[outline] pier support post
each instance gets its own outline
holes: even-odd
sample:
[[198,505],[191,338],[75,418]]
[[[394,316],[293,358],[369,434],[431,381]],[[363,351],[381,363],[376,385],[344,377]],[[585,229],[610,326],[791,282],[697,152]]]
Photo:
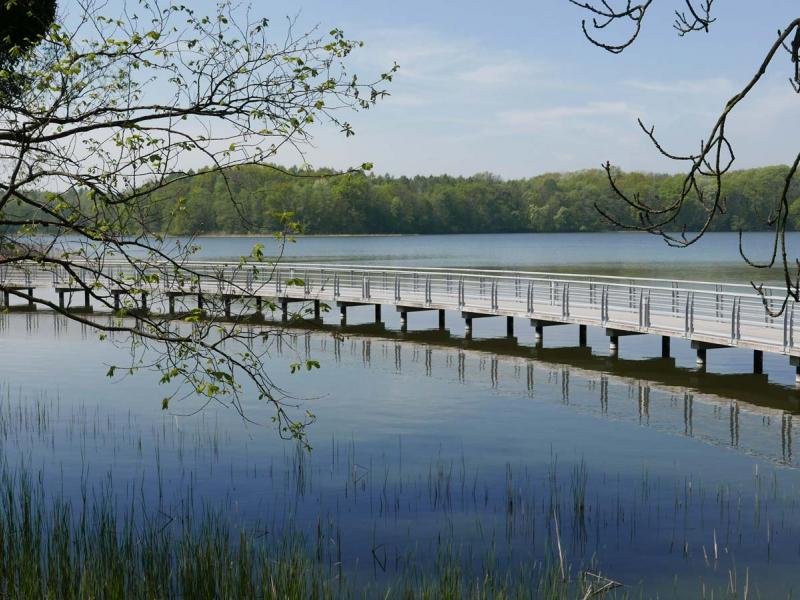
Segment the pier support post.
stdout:
[[705,369],[707,362],[707,350],[727,347],[727,346],[705,342],[697,341],[691,341],[691,347],[696,350],[697,355],[696,362],[698,368],[702,370]]
[[121,306],[120,299],[120,292],[115,290],[116,291],[112,291],[113,299],[113,303],[115,311],[119,311]]
[[441,308],[438,312],[438,326],[439,330],[444,330],[445,328],[445,310]]
[[465,323],[465,335],[469,337],[470,336],[472,335],[472,325],[473,317],[471,316],[466,316],[464,317]]
[[232,301],[230,296],[226,296],[223,298],[225,317],[230,319],[231,315],[231,305]]
[[141,308],[142,312],[147,312],[148,309],[147,292],[142,292],[141,295]]
[[[59,308],[64,309],[65,307],[65,292],[64,290],[60,290],[58,291],[59,301]],[[6,303],[7,305],[7,300]]]
[[91,297],[90,292],[88,289],[84,290],[84,306],[87,311],[92,308],[91,307]]
[[[281,318],[284,322],[288,320],[288,301],[284,299],[284,300],[281,301]],[[342,308],[343,312],[346,309]]]
[[175,313],[175,299],[174,295],[170,294],[168,296],[169,311],[170,315],[174,315]]
[[406,330],[408,323],[408,313],[413,312],[438,311],[439,315],[439,322],[441,326],[443,316],[442,315],[444,311],[434,308],[405,305],[397,305],[395,307],[401,318],[401,328]]
[[320,317],[320,300],[314,300],[314,319],[319,321]]
[[258,314],[262,313],[263,307],[263,300],[261,296],[256,296],[256,310]]
[[698,368],[705,368],[707,363],[707,348],[703,346],[698,346],[696,349],[696,364]]
[[754,350],[753,355],[753,370],[754,374],[763,374],[763,351],[759,350]]
[[618,355],[619,347],[619,335],[615,332],[610,334],[609,335],[609,352],[612,357],[616,357]]
[[[34,288],[28,287],[9,286],[2,289],[4,305],[9,310],[27,310],[34,311],[37,309],[33,299]],[[10,298],[12,289],[18,293],[20,297],[28,300],[26,305],[12,307],[10,303]],[[27,295],[20,293],[21,290],[26,290]]]
[[382,308],[380,304],[376,304],[374,308],[375,312],[375,323],[380,323],[382,319]]
[[641,332],[631,331],[620,329],[606,328],[606,334],[609,338],[609,350],[612,357],[618,356],[619,348],[619,337],[638,335],[644,335]]
[[203,309],[203,297],[201,293],[198,293],[197,298],[197,308],[202,311]]
[[507,316],[506,319],[506,333],[507,337],[513,337],[514,335],[514,318],[511,316]]
[[587,347],[587,327],[584,323],[579,326],[579,347]]
[[569,325],[569,323],[536,319],[531,319],[530,322],[534,328],[535,336],[535,344],[538,346],[543,343],[543,332],[545,327],[552,326],[565,325]]
[[671,338],[668,336],[661,336],[661,358],[669,358],[671,353]]
[[340,323],[345,326],[347,319],[347,306],[344,302],[339,304],[340,310]]
[[796,374],[795,377],[795,382],[797,387],[800,388],[800,356],[790,356],[790,364],[795,367]]

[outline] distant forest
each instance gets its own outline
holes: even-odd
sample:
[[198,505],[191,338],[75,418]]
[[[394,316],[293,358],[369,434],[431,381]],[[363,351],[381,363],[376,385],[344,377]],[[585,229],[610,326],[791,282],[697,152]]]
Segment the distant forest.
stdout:
[[[242,167],[228,173],[226,178],[210,171],[182,181],[178,180],[153,195],[148,218],[153,229],[176,234],[205,233],[252,233],[279,230],[281,213],[291,212],[307,234],[328,234],[536,232],[589,232],[615,229],[594,209],[595,202],[616,216],[631,221],[623,202],[615,197],[602,170],[590,170],[560,174],[546,174],[527,179],[505,180],[487,173],[469,177],[435,176],[400,177],[357,174],[329,176],[323,171],[316,172],[323,177],[288,175],[268,167]],[[788,166],[774,166],[732,172],[725,177],[727,213],[716,216],[713,231],[763,230],[781,192]],[[619,173],[619,187],[654,202],[670,202],[678,194],[683,176],[639,173]],[[676,229],[685,224],[690,231],[700,227],[706,213],[695,200],[686,206]],[[800,188],[796,179],[790,194],[789,229],[800,230]]]

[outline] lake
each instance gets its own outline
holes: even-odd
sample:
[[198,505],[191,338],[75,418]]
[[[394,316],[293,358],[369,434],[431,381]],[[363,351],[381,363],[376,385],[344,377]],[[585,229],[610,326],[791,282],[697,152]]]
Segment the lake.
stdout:
[[[502,319],[481,319],[468,340],[458,313],[447,313],[447,331],[438,332],[435,314],[414,313],[403,333],[396,313],[384,309],[385,324],[373,325],[371,309],[352,308],[346,329],[338,328],[338,315],[327,315],[322,326],[288,328],[284,336],[270,340],[270,376],[318,418],[309,430],[310,454],[279,438],[269,423],[270,411],[254,399],[244,407],[248,422],[232,409],[186,398],[161,411],[162,388],[153,372],[106,378],[107,365],[127,358],[125,344],[99,340],[90,329],[48,313],[0,315],[0,445],[5,466],[35,474],[47,496],[71,498],[76,507],[91,490],[111,490],[122,507],[134,503],[152,508],[167,528],[178,506],[219,509],[234,523],[262,528],[267,541],[295,529],[314,541],[317,559],[334,575],[341,571],[359,586],[377,586],[412,568],[431,568],[445,555],[478,570],[490,557],[501,567],[554,561],[555,546],[573,570],[590,569],[622,583],[632,597],[699,598],[704,590],[748,589],[751,597],[784,598],[800,592],[797,564],[800,557],[800,459],[796,455],[800,396],[794,388],[794,371],[785,357],[765,355],[764,375],[751,375],[752,354],[734,349],[711,351],[706,372],[697,372],[689,343],[674,339],[671,359],[659,359],[659,339],[649,336],[624,338],[618,358],[610,358],[604,331],[589,330],[588,348],[577,348],[577,327],[548,328],[543,348],[535,348],[531,327],[518,323],[516,339],[507,340]],[[697,246],[672,250],[657,239],[639,234],[516,235],[298,238],[285,252],[291,260],[412,266],[488,267],[745,281],[754,275],[740,264],[737,235],[712,233]],[[202,259],[223,259],[248,254],[257,237],[199,239]],[[321,369],[292,376],[288,365],[305,357],[320,360]],[[754,249],[763,256],[769,246],[768,234],[750,234]],[[800,249],[800,237],[792,233],[790,243]]]

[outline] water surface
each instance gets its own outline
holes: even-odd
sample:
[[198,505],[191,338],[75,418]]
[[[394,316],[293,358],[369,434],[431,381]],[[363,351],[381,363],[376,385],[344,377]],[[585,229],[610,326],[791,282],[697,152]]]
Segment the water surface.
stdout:
[[[110,487],[123,505],[134,498],[170,527],[169,515],[181,504],[222,508],[233,522],[261,526],[267,539],[293,527],[305,532],[323,548],[320,560],[365,582],[383,581],[412,566],[427,565],[446,552],[477,568],[489,553],[503,565],[551,559],[556,525],[569,564],[598,570],[636,590],[666,598],[697,597],[702,584],[724,588],[734,576],[738,590],[747,578],[752,597],[787,597],[798,589],[797,565],[800,554],[800,476],[796,437],[800,400],[793,384],[794,372],[784,357],[765,356],[765,376],[748,375],[752,357],[735,349],[710,351],[708,372],[697,372],[689,344],[674,340],[672,360],[658,360],[659,339],[645,336],[622,339],[619,359],[609,358],[604,331],[589,330],[589,348],[576,348],[576,327],[548,328],[544,346],[536,349],[529,325],[518,319],[515,339],[506,339],[503,319],[478,320],[471,340],[465,339],[460,315],[447,313],[447,332],[436,332],[436,315],[411,314],[408,331],[401,331],[398,316],[385,307],[385,325],[373,325],[371,309],[352,308],[347,329],[340,330],[331,314],[322,326],[292,328],[270,345],[269,373],[318,417],[308,432],[313,451],[308,455],[274,434],[268,407],[251,399],[244,407],[252,425],[228,407],[213,405],[198,411],[198,401],[189,398],[161,411],[162,388],[153,372],[106,378],[107,364],[125,362],[127,349],[99,340],[93,331],[51,314],[9,314],[0,318],[0,451],[6,464],[40,474],[50,493],[79,500],[86,489]],[[592,234],[580,236],[455,236],[360,238],[301,238],[290,252],[305,260],[434,266],[475,266],[655,274],[744,273],[729,254],[732,236],[713,237],[708,252],[684,251],[682,262],[652,237]],[[254,239],[203,239],[205,258],[223,258],[246,254]],[[288,364],[305,357],[320,360],[321,370],[290,376]]]

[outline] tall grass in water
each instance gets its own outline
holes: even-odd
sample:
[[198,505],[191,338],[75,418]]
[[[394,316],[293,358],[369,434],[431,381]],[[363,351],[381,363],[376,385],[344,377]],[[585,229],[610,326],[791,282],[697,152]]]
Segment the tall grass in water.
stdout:
[[0,596],[12,599],[52,598],[62,600],[91,598],[116,599],[151,598],[264,598],[287,599],[359,597],[410,598],[524,598],[535,597],[555,598],[578,597],[568,584],[554,579],[548,569],[541,569],[536,587],[529,587],[529,574],[523,580],[510,574],[500,577],[489,571],[473,578],[460,571],[457,562],[444,555],[433,572],[416,571],[389,583],[368,585],[354,589],[323,561],[319,561],[301,534],[289,534],[279,541],[255,530],[237,530],[229,525],[222,514],[207,512],[196,518],[189,511],[175,522],[136,518],[132,511],[120,517],[111,495],[103,494],[77,510],[62,500],[46,501],[42,483],[27,476],[12,476],[6,468],[0,481]]
[[[555,553],[549,560],[501,568],[488,554],[479,571],[466,570],[457,549],[444,545],[430,566],[410,560],[400,574],[387,580],[348,581],[336,562],[331,538],[307,539],[302,533],[289,531],[276,540],[260,526],[242,530],[231,525],[224,514],[187,508],[180,516],[138,514],[134,506],[119,507],[111,493],[86,494],[83,506],[74,506],[60,498],[46,499],[43,479],[13,473],[5,464],[0,475],[0,597],[11,599],[210,599],[317,599],[350,598],[447,599],[541,599],[545,600],[605,598],[648,598],[641,589],[628,589],[588,571],[565,570]],[[738,585],[727,590],[704,590],[702,598],[740,598]]]
[[[283,445],[278,452],[244,459],[238,441],[212,420],[179,427],[168,418],[143,426],[133,417],[40,397],[14,399],[0,392],[0,453],[13,469],[0,463],[0,598],[545,598],[790,598],[794,577],[781,571],[782,583],[759,595],[757,582],[765,580],[770,555],[785,557],[798,517],[795,488],[779,490],[777,475],[758,472],[740,488],[720,482],[710,486],[691,471],[682,479],[652,477],[648,466],[629,478],[589,466],[582,457],[563,461],[555,453],[522,463],[491,463],[493,470],[473,470],[462,451],[460,457],[441,452],[403,463],[385,454],[365,453],[352,437],[340,441],[331,435],[330,460]],[[610,582],[592,577],[598,565],[630,586],[598,594]],[[638,567],[636,551],[666,559],[662,565]],[[123,460],[101,460],[111,454]],[[127,469],[125,459],[138,465]]]

